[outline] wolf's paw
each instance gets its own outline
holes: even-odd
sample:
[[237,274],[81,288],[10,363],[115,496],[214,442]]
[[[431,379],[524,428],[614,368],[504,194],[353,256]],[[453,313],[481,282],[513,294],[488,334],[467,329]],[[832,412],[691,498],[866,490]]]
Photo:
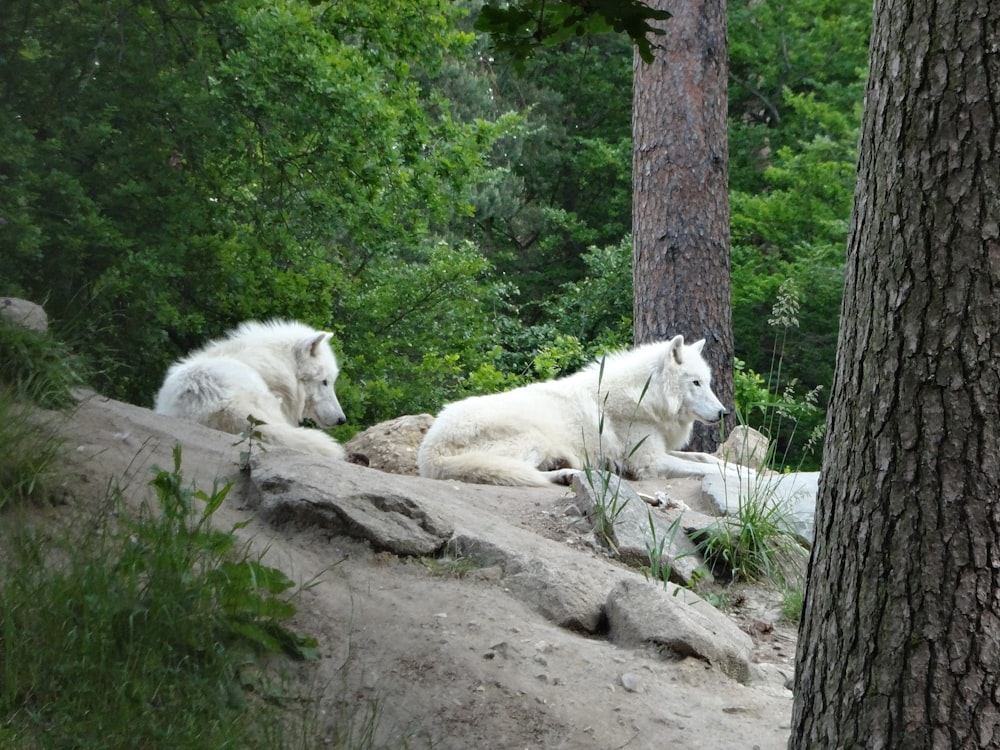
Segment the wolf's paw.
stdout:
[[573,477],[580,472],[575,469],[559,469],[557,470],[542,472],[545,477],[552,483],[564,486],[571,486]]

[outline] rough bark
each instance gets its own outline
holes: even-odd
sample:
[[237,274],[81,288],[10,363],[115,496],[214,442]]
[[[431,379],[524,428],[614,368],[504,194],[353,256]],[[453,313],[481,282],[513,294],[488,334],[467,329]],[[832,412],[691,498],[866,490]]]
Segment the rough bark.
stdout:
[[[733,350],[730,281],[727,117],[727,33],[725,0],[695,0],[687,4],[656,0],[648,5],[675,14],[664,24],[668,32],[650,65],[635,56],[633,102],[633,217],[634,339],[637,344],[682,333],[687,340],[707,339],[705,354],[713,369],[715,391],[726,406],[733,408]],[[719,429],[700,426],[690,447],[712,451],[719,440]]]
[[791,748],[1000,748],[1000,229],[1000,53],[1000,4],[992,0],[876,0],[869,80],[861,134],[857,189],[847,259],[846,287],[818,505],[816,533],[798,649]]

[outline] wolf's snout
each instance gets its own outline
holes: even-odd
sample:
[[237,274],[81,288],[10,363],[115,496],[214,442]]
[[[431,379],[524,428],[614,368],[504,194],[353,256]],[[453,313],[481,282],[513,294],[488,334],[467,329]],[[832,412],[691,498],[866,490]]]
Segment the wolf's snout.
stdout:
[[327,416],[323,421],[323,427],[328,428],[342,425],[346,423],[346,415],[342,412]]

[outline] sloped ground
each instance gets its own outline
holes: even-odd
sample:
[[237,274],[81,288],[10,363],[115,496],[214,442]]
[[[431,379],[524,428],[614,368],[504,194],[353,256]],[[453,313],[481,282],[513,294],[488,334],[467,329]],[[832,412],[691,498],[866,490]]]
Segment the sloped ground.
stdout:
[[[373,550],[369,543],[327,529],[289,524],[276,528],[255,517],[241,533],[267,552],[266,560],[300,581],[314,581],[298,598],[297,629],[318,638],[322,657],[315,664],[287,666],[302,699],[288,703],[307,725],[332,740],[348,718],[360,732],[368,713],[375,710],[379,746],[391,748],[657,748],[768,749],[786,747],[792,693],[784,685],[794,651],[794,630],[777,622],[774,594],[750,588],[730,616],[754,638],[754,680],[744,686],[702,660],[669,658],[654,648],[622,648],[595,634],[583,634],[555,625],[513,592],[499,567],[479,568],[459,578],[414,558]],[[63,503],[46,512],[65,519],[103,496],[111,478],[137,501],[146,495],[151,466],[171,467],[174,442],[182,443],[184,477],[207,490],[217,478],[234,478],[239,449],[233,437],[96,396],[86,399],[64,429],[71,469]],[[507,536],[530,540],[538,554],[565,557],[580,575],[611,576],[616,566],[593,547],[575,517],[567,514],[567,489],[484,488],[400,476],[397,481],[418,483],[422,492],[440,493],[440,512],[454,517],[455,528],[502,540]],[[255,515],[238,485],[216,517],[224,528]],[[343,475],[357,481],[377,470],[343,465]],[[679,484],[669,491],[695,505],[697,492]]]

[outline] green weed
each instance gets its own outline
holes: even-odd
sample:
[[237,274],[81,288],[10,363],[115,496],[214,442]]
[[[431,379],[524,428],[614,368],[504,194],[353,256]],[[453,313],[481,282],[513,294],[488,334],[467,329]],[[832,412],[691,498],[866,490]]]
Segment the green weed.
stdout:
[[676,518],[670,525],[666,536],[659,538],[651,509],[647,508],[647,518],[650,532],[647,544],[647,565],[642,571],[647,580],[651,578],[666,584],[670,579],[672,571],[672,561],[665,553],[665,548],[668,543],[672,544],[680,528],[680,517]]
[[446,578],[463,578],[471,572],[481,567],[474,559],[468,556],[448,554],[440,557],[421,557],[420,562],[434,576]]
[[[590,514],[595,536],[605,544],[617,557],[618,551],[614,541],[614,525],[629,500],[621,496],[621,482],[614,472],[616,466],[625,467],[628,461],[646,440],[646,435],[632,444],[627,454],[620,457],[607,455],[603,440],[605,425],[606,405],[609,394],[605,393],[602,401],[601,395],[606,357],[602,357],[599,364],[597,397],[601,405],[599,410],[597,458],[596,465],[590,460],[590,452],[586,451],[586,461],[584,467],[585,478],[593,493],[595,500]],[[646,380],[634,410],[638,409],[650,385],[652,375]],[[625,445],[630,445],[631,419],[626,434]]]
[[259,427],[266,423],[250,414],[247,417],[247,425],[240,434],[240,439],[233,445],[240,445],[246,441],[246,448],[239,452],[238,465],[240,472],[247,477],[251,474],[255,447],[262,452],[266,450]]
[[13,502],[39,501],[45,498],[56,483],[59,473],[59,456],[63,442],[49,425],[58,416],[45,414],[16,394],[16,390],[0,385],[0,445],[4,446],[0,454],[0,509]]
[[101,516],[61,540],[24,530],[9,538],[10,557],[0,576],[0,660],[0,730],[13,748],[247,748],[288,746],[274,741],[274,727],[283,721],[259,694],[245,690],[247,671],[268,653],[288,654],[300,660],[314,655],[315,641],[292,632],[285,624],[296,609],[284,596],[294,585],[281,571],[263,564],[233,533],[212,528],[211,518],[226,497],[228,486],[205,493],[185,487],[180,469],[181,453],[177,447],[172,471],[158,470],[152,482],[159,509],[146,507],[135,518],[126,514],[120,493],[113,493]]
[[82,382],[78,360],[59,342],[48,334],[25,329],[0,319],[0,446],[0,509],[9,503],[43,499],[55,484],[58,474],[58,457],[62,444],[51,424],[62,417],[59,413],[42,411],[46,409],[65,409],[76,403],[71,390]]
[[[773,349],[769,380],[765,383],[757,373],[743,370],[738,361],[736,371],[736,391],[737,415],[742,426],[747,427],[749,418],[754,415],[760,420],[756,427],[768,440],[767,453],[759,458],[762,471],[754,474],[747,484],[738,488],[739,504],[735,514],[719,520],[703,532],[699,540],[699,546],[708,563],[726,569],[735,580],[765,581],[786,585],[789,579],[802,576],[801,564],[806,554],[796,535],[786,500],[780,498],[779,488],[790,468],[786,464],[789,445],[793,442],[799,421],[813,419],[820,413],[818,388],[800,397],[795,394],[795,381],[785,384],[780,394],[775,392],[781,386],[782,356],[788,331],[798,326],[799,299],[794,283],[787,281],[782,284],[768,323],[778,333]],[[807,437],[802,455],[809,455],[822,440],[822,424]],[[777,456],[779,436],[785,444],[781,457]],[[767,467],[778,468],[778,473],[768,471]],[[749,446],[745,443],[742,451],[747,454]]]
[[[824,436],[823,411],[819,404],[822,387],[818,386],[800,395],[798,381],[794,379],[785,382],[782,377],[783,355],[789,330],[798,327],[799,300],[796,286],[792,280],[786,280],[781,286],[767,324],[776,332],[772,348],[768,379],[747,368],[742,361],[736,359],[734,377],[736,410],[739,423],[745,426],[752,426],[767,437],[771,447],[766,464],[779,471],[790,471],[790,464],[795,464],[798,471],[802,468],[805,460],[810,459],[821,445]],[[799,426],[813,424],[801,445],[796,444],[802,440]]]
[[46,332],[39,332],[23,328],[0,318],[0,385],[13,392],[15,396],[46,409],[62,409],[75,404],[72,390],[84,383],[84,369],[80,359],[70,351],[68,347]]
[[801,617],[804,601],[804,587],[801,582],[787,588],[783,595],[780,606],[780,611],[783,619],[792,623],[798,623]]

